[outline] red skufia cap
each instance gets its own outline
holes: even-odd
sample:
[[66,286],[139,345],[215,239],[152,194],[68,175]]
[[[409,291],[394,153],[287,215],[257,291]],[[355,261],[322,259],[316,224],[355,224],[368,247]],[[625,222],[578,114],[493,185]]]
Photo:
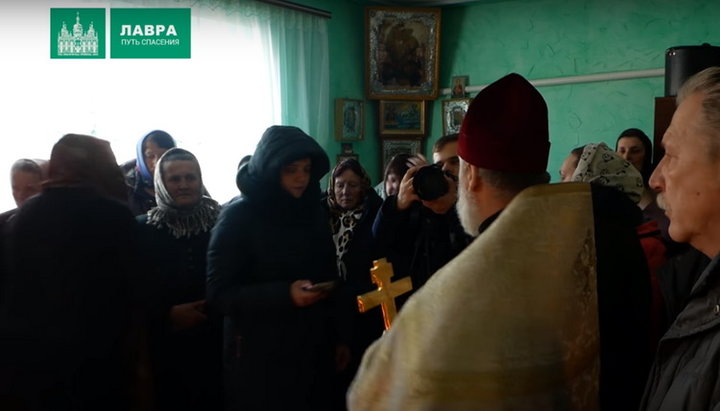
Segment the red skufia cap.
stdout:
[[491,84],[479,92],[470,105],[462,125],[458,142],[458,154],[463,160],[477,167],[495,171],[517,173],[528,173],[545,172],[547,167],[549,151],[548,113],[546,104],[541,94],[523,77],[514,72]]

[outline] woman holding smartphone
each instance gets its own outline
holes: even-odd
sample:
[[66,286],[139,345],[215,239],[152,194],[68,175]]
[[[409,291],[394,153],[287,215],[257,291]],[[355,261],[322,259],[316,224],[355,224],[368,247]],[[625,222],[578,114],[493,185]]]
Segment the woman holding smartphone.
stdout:
[[239,169],[237,179],[242,196],[224,209],[212,234],[208,252],[208,268],[207,301],[211,309],[216,309],[226,316],[224,339],[226,375],[227,409],[258,410],[329,410],[337,333],[333,300],[327,288],[312,285],[335,280],[337,276],[334,247],[328,223],[320,204],[320,179],[329,169],[329,158],[314,140],[297,127],[271,126],[263,135],[251,160]]

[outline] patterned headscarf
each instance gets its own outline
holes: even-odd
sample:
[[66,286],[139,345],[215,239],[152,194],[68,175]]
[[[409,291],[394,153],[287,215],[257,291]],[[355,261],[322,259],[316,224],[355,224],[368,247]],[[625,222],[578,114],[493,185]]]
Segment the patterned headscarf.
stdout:
[[[364,203],[368,192],[371,188],[370,177],[356,159],[348,159],[341,162],[336,166],[331,175],[331,180],[327,190],[327,200],[330,212],[330,224],[336,249],[336,253],[338,272],[341,278],[346,279],[347,272],[347,268],[342,260],[344,255],[348,250],[353,236],[354,230],[363,215],[364,209]],[[358,205],[352,210],[345,210],[338,205],[335,199],[335,190],[334,192],[335,179],[346,170],[350,170],[360,177],[362,184],[362,198]]]
[[627,161],[623,159],[604,143],[586,145],[581,155],[576,169],[572,177],[571,181],[594,183],[615,188],[624,193],[635,203],[639,202],[644,188],[643,179],[639,171]]
[[167,190],[164,183],[163,168],[164,163],[174,161],[192,161],[196,164],[201,182],[201,190],[204,194],[206,191],[203,185],[200,167],[196,157],[188,151],[180,148],[172,148],[164,153],[158,162],[155,171],[154,181],[157,206],[148,211],[148,218],[147,223],[160,228],[165,226],[175,238],[188,237],[209,231],[214,225],[220,212],[220,206],[216,201],[207,196],[203,195],[198,203],[191,208],[177,208],[174,200]]

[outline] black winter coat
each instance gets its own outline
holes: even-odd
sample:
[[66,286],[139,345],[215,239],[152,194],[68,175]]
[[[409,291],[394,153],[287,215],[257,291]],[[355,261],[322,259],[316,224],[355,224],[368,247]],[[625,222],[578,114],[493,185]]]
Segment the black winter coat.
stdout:
[[650,366],[649,344],[650,310],[651,291],[649,269],[635,228],[642,223],[642,212],[626,195],[613,188],[592,184],[593,208],[597,264],[597,281],[601,368],[600,373],[600,403],[602,410],[636,410],[639,403]]
[[141,244],[147,276],[144,282],[153,302],[149,333],[150,360],[152,368],[156,410],[201,410],[214,411],[222,410],[222,317],[206,311],[208,321],[194,328],[178,331],[173,330],[169,320],[169,313],[173,305],[189,303],[205,299],[206,277],[206,258],[210,231],[189,237],[175,238],[165,227],[159,228],[147,224],[148,215],[136,216],[141,234]]
[[412,278],[413,291],[400,297],[398,303],[406,301],[410,294],[417,290],[439,269],[456,256],[471,242],[472,238],[466,234],[460,223],[456,210],[453,208],[443,215],[436,214],[418,202],[414,202],[408,210],[397,210],[397,196],[389,196],[384,202],[376,217],[373,228],[373,233],[381,257],[386,257],[393,264],[394,280],[407,276]]
[[[341,410],[345,408],[345,394],[358,368],[363,355],[368,346],[383,334],[384,326],[381,308],[377,307],[365,313],[359,313],[357,302],[357,296],[376,289],[377,285],[372,283],[370,273],[374,260],[380,258],[372,234],[372,228],[377,212],[383,202],[374,190],[369,189],[367,197],[364,202],[363,214],[354,230],[352,238],[348,244],[348,249],[342,257],[346,268],[346,278],[341,290],[342,306],[348,312],[345,317],[351,322],[348,326],[349,340],[349,347],[351,351],[351,358],[347,369],[338,376],[339,389],[336,409]],[[327,198],[324,197],[321,203],[328,210]]]
[[[212,233],[208,253],[207,300],[211,308],[225,314],[224,349],[227,375],[225,388],[228,393],[228,409],[257,410],[326,410],[331,396],[334,352],[333,304],[328,298],[303,308],[293,305],[290,294],[290,285],[297,280],[307,279],[314,283],[337,279],[334,248],[326,215],[320,205],[319,179],[329,168],[327,157],[318,144],[296,128],[273,126],[264,134],[250,162],[240,169],[237,181],[244,195],[224,208]],[[312,179],[302,197],[298,199],[292,197],[280,187],[280,173],[283,166],[301,158],[310,158],[312,162]]]
[[[361,355],[365,348],[382,334],[384,327],[381,313],[379,309],[362,314],[358,310],[356,296],[377,289],[377,285],[372,283],[370,273],[374,260],[381,258],[377,249],[372,233],[372,227],[377,213],[382,203],[382,199],[371,189],[364,203],[364,210],[361,218],[353,232],[353,236],[348,246],[348,250],[343,256],[343,261],[347,270],[344,290],[347,301],[346,306],[350,306],[353,313],[353,325],[351,333],[351,345],[356,350],[355,354]],[[324,197],[322,203],[327,209],[327,202]]]
[[39,195],[28,200],[9,223],[4,240],[4,254],[6,275],[0,309],[0,399],[4,395],[17,398],[32,410],[125,410],[130,409],[130,388],[133,369],[129,338],[136,283],[133,277],[137,264],[136,223],[126,205],[100,196],[90,188],[47,188]]

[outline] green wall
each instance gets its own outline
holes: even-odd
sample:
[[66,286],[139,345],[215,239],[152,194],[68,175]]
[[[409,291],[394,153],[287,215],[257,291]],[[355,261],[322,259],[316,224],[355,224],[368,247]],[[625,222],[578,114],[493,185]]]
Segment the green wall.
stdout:
[[[510,72],[516,72],[530,79],[537,79],[623,71],[664,68],[666,48],[682,45],[720,44],[720,1],[636,0],[516,0],[443,9],[441,53],[441,85],[448,88],[453,75],[469,75],[471,85],[487,84]],[[618,134],[626,128],[639,127],[652,137],[654,113],[654,98],[664,96],[664,77],[556,86],[538,87],[548,103],[551,141],[551,152],[548,170],[557,182],[560,163],[572,148],[586,143],[604,141],[613,147]],[[440,105],[436,102],[431,125],[432,136],[439,136],[442,131]]]
[[[442,26],[440,87],[449,87],[453,75],[470,75],[470,85],[487,84],[511,72],[517,72],[530,80],[621,71],[665,68],[665,50],[675,45],[720,44],[720,0],[510,0],[506,1],[486,0],[470,5],[443,8]],[[616,137],[624,128],[639,127],[652,136],[655,97],[664,96],[664,78],[652,78],[540,87],[549,107],[550,132],[552,145],[548,170],[557,182],[560,163],[572,148],[586,143],[603,141],[613,146]],[[365,140],[353,143],[354,150],[372,177],[377,180],[380,174],[379,161],[381,147],[377,135],[377,102],[364,99],[364,6],[353,0],[305,0],[301,3],[333,12],[328,23],[330,59],[330,100],[333,108],[335,98],[352,98],[365,100]],[[430,130],[425,146],[427,151],[442,132],[441,117],[441,98],[431,103]],[[332,160],[340,151],[340,143],[332,139],[326,149]],[[330,131],[334,130],[334,115],[330,115]]]
[[364,6],[354,1],[346,0],[302,0],[302,4],[328,11],[332,13],[332,18],[328,20],[328,28],[330,63],[330,106],[333,112],[329,117],[330,142],[325,148],[334,167],[336,155],[341,153],[341,142],[334,140],[334,102],[336,98],[360,99],[364,101],[365,122],[364,139],[357,142],[352,142],[354,152],[359,154],[360,161],[373,179],[373,183],[377,182],[380,173],[379,166],[381,145],[376,137],[377,123],[377,102],[365,99],[364,78]]

